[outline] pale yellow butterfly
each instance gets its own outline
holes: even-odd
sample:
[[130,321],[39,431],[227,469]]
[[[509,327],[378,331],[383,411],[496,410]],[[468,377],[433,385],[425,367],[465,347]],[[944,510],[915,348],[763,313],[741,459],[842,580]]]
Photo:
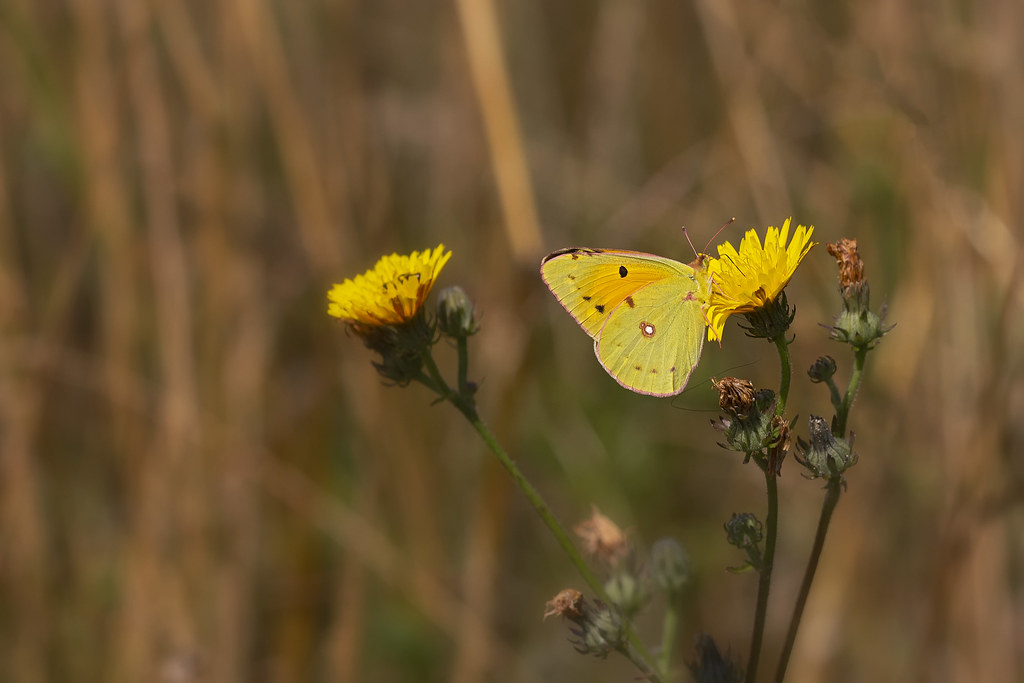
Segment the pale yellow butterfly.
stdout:
[[702,254],[690,266],[656,255],[632,251],[585,248],[567,248],[549,254],[541,263],[541,277],[561,304],[593,339],[597,358],[609,374],[622,386],[635,392],[655,396],[673,396],[683,390],[699,360],[705,335],[706,321],[702,308],[708,297],[711,285]]

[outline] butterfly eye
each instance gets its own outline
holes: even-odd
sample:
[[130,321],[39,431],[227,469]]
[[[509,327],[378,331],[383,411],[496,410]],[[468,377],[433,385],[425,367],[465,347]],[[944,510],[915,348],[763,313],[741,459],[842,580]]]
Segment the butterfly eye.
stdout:
[[638,325],[644,337],[650,338],[655,335],[655,329],[654,325],[645,321],[643,321]]

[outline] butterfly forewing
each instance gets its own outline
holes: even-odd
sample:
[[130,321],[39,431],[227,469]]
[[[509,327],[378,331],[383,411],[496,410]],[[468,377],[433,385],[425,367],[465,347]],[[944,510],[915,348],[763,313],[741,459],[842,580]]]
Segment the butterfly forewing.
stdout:
[[640,252],[583,248],[569,248],[552,253],[542,261],[541,273],[545,282],[562,305],[577,321],[590,336],[596,339],[612,311],[636,292],[647,285],[668,279],[688,278],[693,271],[689,266],[667,259]]

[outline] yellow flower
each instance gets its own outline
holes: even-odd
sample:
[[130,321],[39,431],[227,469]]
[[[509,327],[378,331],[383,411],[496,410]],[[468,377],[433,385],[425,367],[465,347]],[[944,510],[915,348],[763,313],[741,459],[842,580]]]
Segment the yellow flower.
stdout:
[[749,230],[742,239],[738,251],[728,242],[718,247],[719,258],[710,258],[707,269],[712,278],[711,292],[704,309],[708,322],[708,340],[721,340],[726,320],[732,314],[753,312],[774,301],[785,288],[801,261],[816,243],[810,241],[814,228],[799,225],[787,247],[791,219],[786,219],[782,228],[768,227],[763,247],[755,230]]
[[433,250],[429,249],[406,256],[395,254],[382,257],[372,269],[363,274],[334,285],[327,295],[329,301],[328,314],[346,321],[358,332],[382,326],[400,325],[409,321],[417,314],[431,290],[435,280],[451,256],[451,251],[444,251],[444,245],[440,244]]

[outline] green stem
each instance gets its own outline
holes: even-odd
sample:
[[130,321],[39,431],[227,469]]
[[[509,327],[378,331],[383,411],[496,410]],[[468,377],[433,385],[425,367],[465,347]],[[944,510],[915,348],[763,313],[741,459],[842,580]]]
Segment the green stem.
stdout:
[[662,631],[662,643],[660,657],[660,670],[661,674],[667,677],[669,673],[673,648],[678,624],[678,607],[677,609],[678,596],[672,593],[669,593],[667,607],[664,617]]
[[747,662],[746,682],[751,683],[755,682],[763,638],[776,542],[777,538],[778,498],[777,480],[770,472],[766,463],[761,467],[765,473],[767,487],[768,509],[766,521],[765,548],[759,573],[759,580],[757,600],[750,650]]
[[789,660],[795,641],[799,625],[815,574],[821,554],[831,518],[840,496],[841,488],[841,481],[838,477],[829,479],[813,547],[805,572],[798,596],[790,622],[776,672],[775,683],[781,683],[784,679]]
[[[426,353],[424,359],[431,383],[440,387],[439,394],[454,405],[471,424],[529,501],[595,595],[607,605],[614,605],[605,588],[578,551],[567,533],[539,493],[521,472],[477,413],[472,397],[468,392],[454,393],[444,380],[431,355]],[[660,678],[649,663],[653,660],[632,625],[627,621],[626,631],[629,642],[623,647],[623,651],[651,683],[660,683]]]
[[774,339],[780,358],[780,382],[778,396],[778,400],[775,411],[776,415],[781,416],[784,412],[790,388],[792,371],[790,355],[788,348],[788,343],[783,335]]
[[[765,548],[759,570],[758,592],[750,648],[747,664],[746,682],[753,683],[756,678],[764,632],[777,537],[778,519],[778,490],[776,477],[766,459],[756,460],[765,475],[768,508],[765,526]],[[787,342],[783,334],[774,339],[780,359],[780,382],[775,413],[779,417],[784,413],[791,382],[792,366]]]
[[846,433],[847,421],[849,413],[863,377],[863,371],[868,349],[864,348],[857,348],[855,352],[854,366],[846,392],[843,398],[842,404],[837,413],[837,423],[833,434],[838,438],[844,438]]
[[457,340],[458,358],[458,392],[463,395],[468,395],[468,338],[464,336],[459,336]]

